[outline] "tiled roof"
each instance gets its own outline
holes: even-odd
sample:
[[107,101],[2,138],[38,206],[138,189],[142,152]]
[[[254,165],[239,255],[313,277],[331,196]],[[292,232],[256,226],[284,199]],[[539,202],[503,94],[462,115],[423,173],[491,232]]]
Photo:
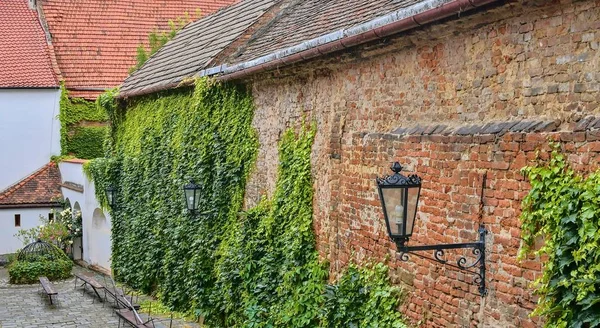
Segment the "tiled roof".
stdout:
[[203,18],[187,26],[171,41],[152,57],[148,61],[142,68],[128,77],[121,89],[122,94],[133,89],[140,90],[148,90],[175,85],[187,78],[212,65],[212,61],[224,50],[240,37],[270,9],[279,0],[246,0],[223,9],[212,15]]
[[51,162],[29,176],[4,190],[0,194],[0,207],[15,205],[29,206],[36,205],[48,205],[52,206],[57,204],[57,198],[61,196],[61,188],[60,190],[61,176],[58,167],[55,163]]
[[367,0],[363,1],[331,0],[326,1],[318,0],[307,0],[298,2],[277,19],[273,21],[268,29],[262,34],[251,40],[239,57],[234,59],[235,63],[251,60],[282,49],[293,46],[329,33],[361,24],[373,19],[421,2],[421,0]]
[[27,0],[0,0],[0,88],[54,87],[58,86],[58,80],[53,70],[50,50],[36,11],[29,8]]
[[193,16],[198,8],[202,14],[210,13],[236,0],[42,0],[40,3],[50,32],[58,63],[67,88],[71,96],[93,99],[101,93],[100,89],[118,86],[127,77],[129,69],[135,65],[136,49],[141,42],[147,44],[147,36],[154,29],[164,30],[168,29],[168,21],[180,17],[186,12]]
[[[236,70],[266,67],[265,61],[283,59],[309,48],[327,44],[351,35],[355,37],[366,32],[374,26],[381,26],[402,20],[407,21],[414,16],[430,10],[436,15],[446,15],[444,11],[436,12],[449,2],[466,10],[474,7],[456,0],[367,0],[359,1],[337,0],[243,0],[242,2],[218,14],[204,19],[185,29],[135,73],[126,79],[121,89],[121,97],[135,96],[175,87],[187,78],[202,75],[215,75],[223,72],[231,77]],[[425,14],[425,19],[432,19]],[[414,26],[420,25],[416,21]]]

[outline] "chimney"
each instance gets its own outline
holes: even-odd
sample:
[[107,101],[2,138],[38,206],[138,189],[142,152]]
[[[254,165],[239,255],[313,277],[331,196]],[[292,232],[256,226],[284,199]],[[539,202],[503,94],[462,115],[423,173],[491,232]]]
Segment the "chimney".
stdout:
[[36,9],[37,7],[37,0],[28,0],[30,10],[31,9]]

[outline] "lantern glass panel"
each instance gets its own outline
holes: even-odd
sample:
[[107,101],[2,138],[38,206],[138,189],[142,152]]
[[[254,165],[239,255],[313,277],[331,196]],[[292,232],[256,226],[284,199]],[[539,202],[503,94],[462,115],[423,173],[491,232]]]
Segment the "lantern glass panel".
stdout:
[[112,190],[107,190],[107,200],[110,205],[114,204],[113,203],[113,195]]
[[415,221],[418,203],[420,191],[420,186],[411,187],[407,188],[407,212],[406,235],[408,236],[412,235],[413,230],[414,226],[414,221]]
[[388,221],[390,232],[392,236],[405,236],[406,215],[407,213],[405,203],[406,188],[395,188],[382,188],[382,194],[385,206],[386,216]]
[[197,210],[199,208],[200,196],[200,192],[201,192],[200,188],[196,188],[195,192],[194,203],[194,210]]

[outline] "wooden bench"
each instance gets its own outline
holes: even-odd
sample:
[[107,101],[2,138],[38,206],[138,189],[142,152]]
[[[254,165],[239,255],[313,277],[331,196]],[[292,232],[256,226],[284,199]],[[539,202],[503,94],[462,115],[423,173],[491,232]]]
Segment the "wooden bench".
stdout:
[[52,284],[47,277],[43,276],[42,275],[39,279],[42,288],[49,298],[51,306],[53,303],[52,296],[56,295],[59,293],[54,290],[54,288]]
[[132,327],[139,328],[166,328],[166,326],[160,323],[154,321],[153,319],[146,316],[137,315],[137,313],[133,311],[126,309],[121,310],[117,310],[116,313],[119,318],[119,328],[120,326],[121,320],[128,324]]
[[133,297],[129,295],[124,294],[122,290],[120,290],[114,286],[112,288],[109,286],[105,286],[105,291],[108,296],[112,297],[115,301],[115,307],[120,308],[130,309],[132,306],[135,310],[139,310],[140,308],[139,304],[134,303]]
[[75,274],[75,288],[77,285],[77,281],[78,279],[82,281],[83,281],[84,292],[87,285],[89,285],[101,301],[103,300],[99,293],[99,290],[105,289],[103,288],[105,287],[98,282],[92,277],[81,274]]

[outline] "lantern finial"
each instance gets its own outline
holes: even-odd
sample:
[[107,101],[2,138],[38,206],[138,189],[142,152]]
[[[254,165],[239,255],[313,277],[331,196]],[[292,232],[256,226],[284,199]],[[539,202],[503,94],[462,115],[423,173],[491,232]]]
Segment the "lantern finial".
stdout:
[[396,162],[393,163],[391,167],[391,170],[396,173],[399,173],[403,168],[400,163],[396,161]]

